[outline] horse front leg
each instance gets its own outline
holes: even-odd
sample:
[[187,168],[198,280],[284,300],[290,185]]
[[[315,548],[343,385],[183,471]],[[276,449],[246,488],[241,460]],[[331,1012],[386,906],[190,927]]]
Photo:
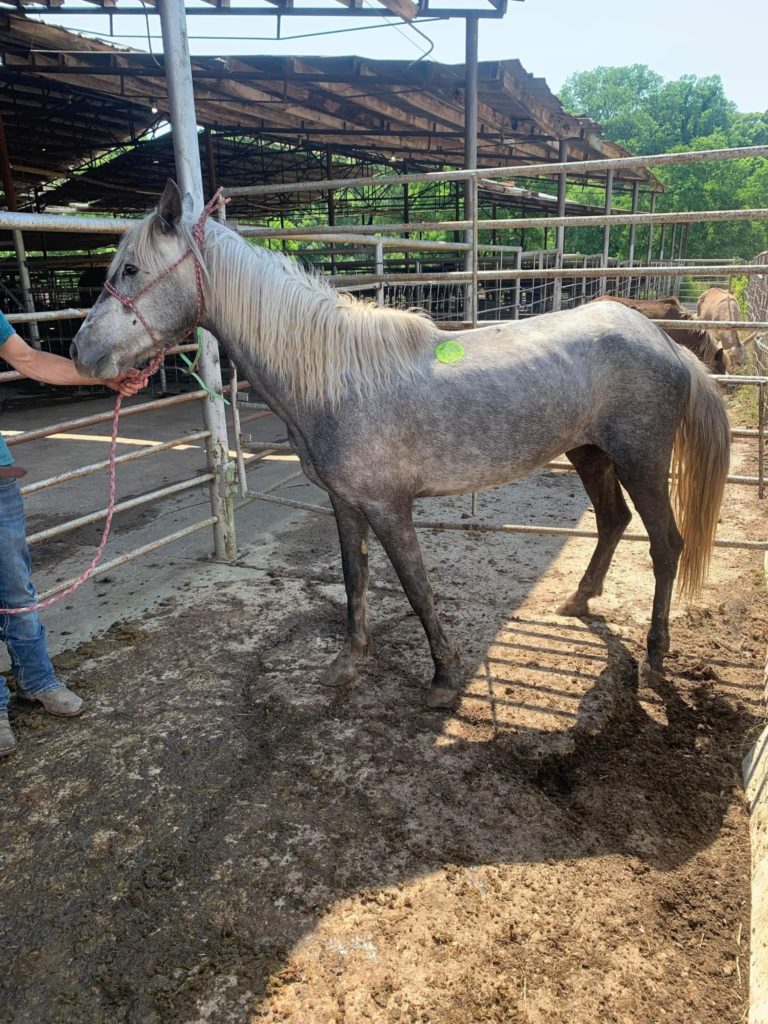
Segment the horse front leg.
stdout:
[[368,524],[363,514],[331,493],[331,500],[335,513],[340,542],[345,586],[347,597],[347,616],[346,639],[343,649],[333,662],[325,671],[320,680],[322,685],[336,687],[351,683],[356,679],[359,663],[363,657],[371,653],[372,645],[367,613],[368,559]]
[[376,505],[364,507],[367,519],[393,565],[411,606],[420,619],[428,640],[435,668],[435,673],[426,698],[427,707],[435,709],[448,709],[455,706],[460,696],[460,686],[463,680],[459,651],[447,639],[436,611],[434,597],[425,569],[412,517],[412,507],[409,503],[400,507]]

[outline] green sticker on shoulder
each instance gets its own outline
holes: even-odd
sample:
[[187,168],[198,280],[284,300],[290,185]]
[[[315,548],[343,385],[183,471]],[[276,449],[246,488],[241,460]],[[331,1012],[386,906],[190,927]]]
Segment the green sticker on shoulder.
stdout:
[[435,358],[439,361],[446,364],[453,364],[458,362],[464,358],[465,352],[463,345],[456,341],[452,340],[448,340],[439,343],[435,349]]

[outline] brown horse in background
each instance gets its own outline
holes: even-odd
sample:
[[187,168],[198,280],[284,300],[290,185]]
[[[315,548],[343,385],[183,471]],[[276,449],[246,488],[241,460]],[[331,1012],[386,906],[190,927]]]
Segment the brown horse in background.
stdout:
[[[712,287],[702,293],[698,300],[697,319],[703,320],[742,321],[742,314],[738,301],[734,295],[725,289],[717,287]],[[727,353],[730,364],[735,367],[743,365],[747,359],[746,346],[754,336],[754,332],[742,342],[739,329],[732,328],[715,329],[710,331]]]

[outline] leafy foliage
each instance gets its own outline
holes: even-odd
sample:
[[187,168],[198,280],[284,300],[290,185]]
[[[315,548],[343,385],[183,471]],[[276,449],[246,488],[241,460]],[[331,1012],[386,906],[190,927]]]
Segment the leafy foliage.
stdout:
[[[569,76],[559,96],[567,110],[601,122],[606,137],[639,154],[695,149],[704,150],[768,144],[768,113],[741,113],[726,96],[719,75],[699,78],[690,74],[669,82],[643,64],[624,67],[601,67]],[[768,162],[762,158],[668,166],[653,171],[667,188],[659,198],[657,210],[689,210],[744,209],[765,206],[768,193]],[[744,221],[691,225],[687,253],[688,257],[749,258],[768,247],[768,223]],[[616,233],[615,253],[626,255],[626,237]]]

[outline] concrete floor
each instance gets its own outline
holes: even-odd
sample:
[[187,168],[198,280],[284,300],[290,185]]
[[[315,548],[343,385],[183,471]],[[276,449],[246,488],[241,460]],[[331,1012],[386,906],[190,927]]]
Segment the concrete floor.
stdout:
[[[234,569],[211,562],[212,532],[208,527],[84,585],[80,591],[43,612],[53,654],[106,629],[115,621],[146,613],[147,609],[174,596],[191,580],[229,579]],[[207,484],[203,483],[179,494],[116,515],[104,562],[185,527],[210,514]],[[92,426],[67,430],[58,435],[12,448],[17,462],[29,470],[23,485],[108,457],[111,421]],[[25,499],[29,534],[107,506],[107,473],[101,472],[29,495]],[[118,502],[205,473],[205,453],[201,440],[118,468],[117,498]],[[39,593],[85,570],[101,536],[104,520],[32,546],[34,577]],[[121,420],[118,455],[201,430],[201,403],[192,402],[164,409],[157,409]],[[63,421],[111,411],[113,403],[109,397],[41,406],[4,413],[0,427],[8,440],[16,433]],[[237,505],[238,543],[250,546],[303,515],[273,504],[238,498]],[[283,454],[249,462],[249,485],[266,490],[299,469],[295,456]],[[270,416],[243,427],[256,440],[285,440],[285,428],[276,417]],[[325,495],[302,477],[287,484],[279,493],[306,501],[326,503]],[[147,400],[139,396],[126,402],[126,408]],[[0,672],[5,662],[5,654],[0,655]]]

